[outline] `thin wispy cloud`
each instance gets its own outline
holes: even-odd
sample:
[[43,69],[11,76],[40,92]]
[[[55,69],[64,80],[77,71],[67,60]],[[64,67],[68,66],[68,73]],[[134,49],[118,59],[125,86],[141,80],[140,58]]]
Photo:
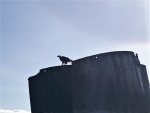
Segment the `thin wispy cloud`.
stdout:
[[0,109],[0,113],[31,113],[31,112],[23,110],[4,110]]

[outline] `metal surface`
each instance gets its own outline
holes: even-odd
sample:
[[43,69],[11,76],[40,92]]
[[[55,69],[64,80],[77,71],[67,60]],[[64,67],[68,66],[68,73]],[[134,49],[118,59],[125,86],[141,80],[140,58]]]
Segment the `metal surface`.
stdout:
[[31,106],[32,113],[92,113],[150,113],[150,108],[149,110],[150,102],[150,96],[148,76],[147,77],[146,67],[140,63],[137,55],[135,56],[133,52],[127,51],[121,51],[119,52],[112,52],[95,55],[87,57],[73,61],[73,64],[68,66],[60,66],[52,67],[40,70],[38,74],[29,78],[29,87]]

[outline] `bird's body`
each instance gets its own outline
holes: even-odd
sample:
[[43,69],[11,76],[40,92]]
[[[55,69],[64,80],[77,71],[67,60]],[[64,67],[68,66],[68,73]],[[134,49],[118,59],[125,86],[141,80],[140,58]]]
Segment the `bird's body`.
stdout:
[[58,56],[61,61],[62,61],[62,65],[69,63],[67,62],[72,62],[72,60],[67,57],[58,55],[57,58]]

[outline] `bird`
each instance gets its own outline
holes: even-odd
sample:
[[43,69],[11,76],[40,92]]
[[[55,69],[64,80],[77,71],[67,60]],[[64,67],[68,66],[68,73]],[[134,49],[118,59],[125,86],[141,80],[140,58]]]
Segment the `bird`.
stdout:
[[72,62],[72,60],[67,57],[58,55],[57,58],[58,56],[61,61],[62,61],[62,65],[64,65],[68,63],[68,62]]

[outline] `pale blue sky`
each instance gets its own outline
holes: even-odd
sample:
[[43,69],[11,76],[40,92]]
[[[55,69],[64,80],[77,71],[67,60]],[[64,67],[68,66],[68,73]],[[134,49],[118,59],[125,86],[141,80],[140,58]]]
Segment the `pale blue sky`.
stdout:
[[76,59],[95,54],[112,51],[121,51],[125,50],[132,51],[138,53],[140,61],[147,66],[147,70],[150,75],[149,61],[150,63],[149,28],[148,1],[141,0],[128,0],[124,1],[120,0],[94,1],[43,1],[30,1],[32,0],[24,1],[13,1],[2,0],[1,3],[1,55],[2,62],[1,69],[1,104],[0,109],[19,109],[30,110],[30,106],[28,88],[28,83],[27,78],[38,73],[39,69],[58,65],[62,64],[56,56],[61,55],[67,56],[74,60]]

